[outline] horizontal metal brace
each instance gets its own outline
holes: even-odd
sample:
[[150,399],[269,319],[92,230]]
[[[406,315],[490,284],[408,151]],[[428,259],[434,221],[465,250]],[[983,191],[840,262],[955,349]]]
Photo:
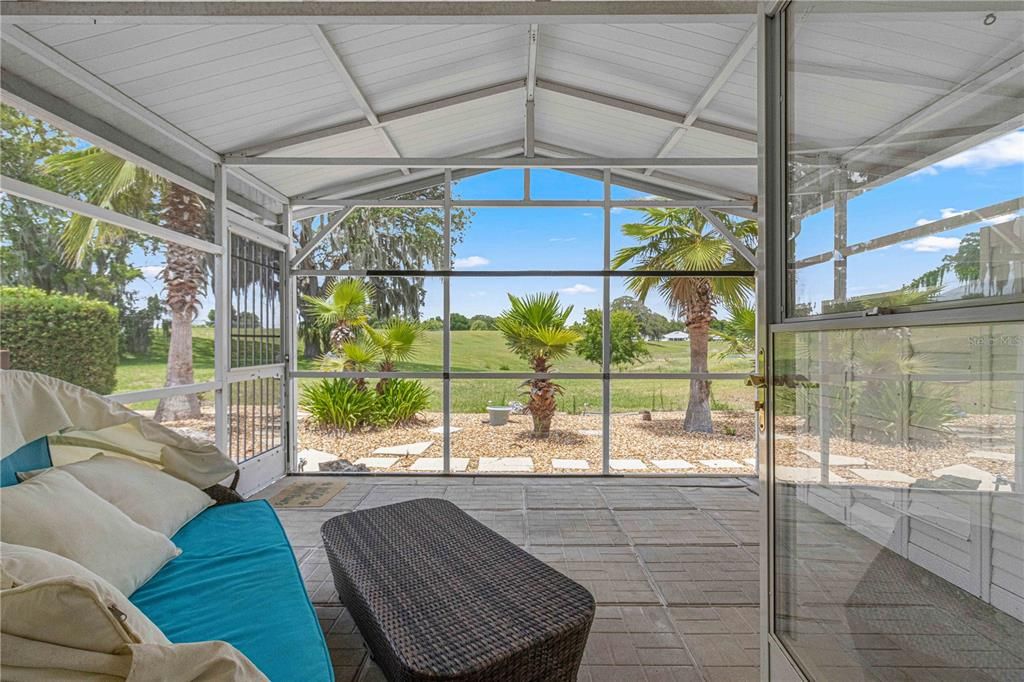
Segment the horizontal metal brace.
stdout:
[[292,271],[292,276],[395,277],[442,277],[465,278],[528,277],[622,277],[703,277],[707,278],[730,277],[753,277],[755,273],[751,270],[708,270],[676,271],[654,270],[511,270],[492,271],[482,270],[380,270],[314,269],[297,269]]
[[110,394],[104,397],[122,404],[129,404],[154,400],[175,396],[209,392],[220,388],[220,382],[211,381],[207,382],[140,390]]
[[[352,206],[359,208],[442,208],[444,202],[440,200],[332,199],[313,200],[293,199],[292,208],[306,207],[337,208]],[[552,208],[585,207],[602,208],[605,203],[601,200],[575,200],[565,199],[539,200],[533,199],[483,200],[464,199],[452,201],[452,207],[489,208],[493,207],[508,208]],[[752,202],[731,200],[644,200],[613,200],[608,204],[613,208],[649,208],[748,209],[752,207]]]
[[224,164],[231,167],[264,166],[333,167],[393,167],[442,169],[447,168],[484,168],[488,169],[523,168],[651,168],[756,167],[757,157],[697,157],[675,158],[638,158],[566,157],[562,158],[536,157],[507,158],[503,159],[470,157],[417,157],[401,158],[379,157],[252,157],[230,155],[224,157]]

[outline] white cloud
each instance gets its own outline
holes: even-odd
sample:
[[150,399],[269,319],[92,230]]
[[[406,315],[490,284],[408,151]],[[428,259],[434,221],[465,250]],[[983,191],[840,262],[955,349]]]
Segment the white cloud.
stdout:
[[570,287],[564,288],[559,291],[567,295],[573,295],[591,293],[596,292],[596,289],[585,284],[577,283]]
[[547,240],[550,242],[571,242],[576,241],[576,237],[566,237],[562,238],[558,237],[554,237]]
[[959,168],[975,170],[987,170],[1004,166],[1024,163],[1024,130],[1016,130],[1004,136],[991,140],[936,163],[922,170],[930,175],[940,170]]
[[456,268],[468,268],[484,266],[489,264],[490,260],[484,257],[475,255],[457,259],[453,262]]
[[[960,211],[953,208],[940,208],[940,219],[945,219],[965,214],[968,211]],[[915,225],[920,226],[935,222],[935,219],[927,219],[923,218],[916,221]]]
[[901,245],[902,248],[922,253],[929,253],[943,251],[950,251],[956,249],[960,243],[960,238],[954,237],[942,237],[933,235],[920,238]]
[[146,266],[142,266],[140,269],[142,273],[144,278],[149,279],[154,279],[158,277],[160,273],[163,269],[163,266],[153,265]]

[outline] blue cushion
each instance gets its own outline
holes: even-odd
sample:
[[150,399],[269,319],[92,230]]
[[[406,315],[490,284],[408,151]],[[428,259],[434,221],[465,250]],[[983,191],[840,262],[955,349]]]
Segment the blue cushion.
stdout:
[[51,466],[52,462],[47,438],[43,437],[24,445],[0,461],[0,487],[18,484],[17,473]]
[[272,507],[263,500],[210,507],[179,530],[171,539],[183,552],[131,596],[131,600],[175,643],[223,639],[239,649],[273,682],[313,682],[334,680],[328,649],[315,612],[309,600],[292,549]]

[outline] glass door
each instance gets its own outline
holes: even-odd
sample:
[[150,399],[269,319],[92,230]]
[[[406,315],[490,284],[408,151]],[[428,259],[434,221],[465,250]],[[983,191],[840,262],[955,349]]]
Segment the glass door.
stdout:
[[765,210],[769,242],[763,345],[768,369],[764,442],[766,678],[783,679],[782,671],[810,680],[1024,679],[1024,305],[1024,12],[915,3],[794,2],[764,24],[768,40],[762,95],[765,99]]

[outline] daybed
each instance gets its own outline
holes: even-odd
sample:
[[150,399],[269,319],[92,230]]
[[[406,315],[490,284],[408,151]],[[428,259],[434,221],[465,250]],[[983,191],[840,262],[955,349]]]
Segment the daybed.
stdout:
[[[308,598],[291,547],[273,509],[264,501],[211,505],[176,532],[170,539],[182,552],[133,593],[129,598],[174,644],[220,640],[233,645],[273,682],[309,682],[334,680],[328,650],[314,610]],[[160,449],[164,471],[208,471],[197,479],[207,483],[227,478],[231,472],[218,470],[200,457],[179,456],[191,446],[196,454],[210,447],[163,432],[167,429],[115,405],[96,424],[56,424],[52,439],[44,435],[7,450],[17,440],[12,430],[26,440],[34,429],[49,428],[39,413],[64,414],[66,419],[92,411],[99,415],[103,398],[51,378],[20,372],[2,372],[4,449],[0,456],[0,487],[19,485],[17,473],[65,463],[75,448],[95,454],[98,434],[117,432],[123,446],[126,425],[136,427],[131,439],[145,434],[165,443]],[[64,404],[56,410],[37,408],[34,416],[26,419],[24,406],[16,409],[11,404],[27,392],[35,399],[53,399]],[[88,432],[90,445],[81,437]],[[166,446],[169,439],[178,447]]]

